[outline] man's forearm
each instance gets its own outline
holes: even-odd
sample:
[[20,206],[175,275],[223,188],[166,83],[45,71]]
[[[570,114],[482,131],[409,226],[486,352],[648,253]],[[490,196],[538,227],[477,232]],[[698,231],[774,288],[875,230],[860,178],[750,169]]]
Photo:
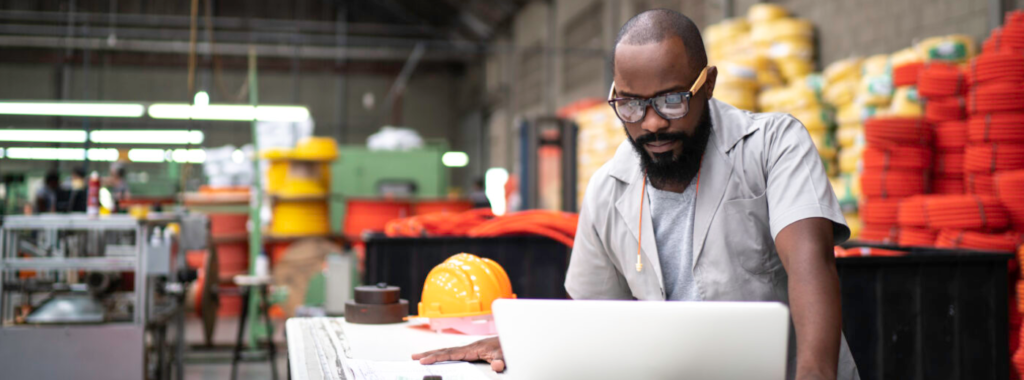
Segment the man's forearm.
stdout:
[[[795,268],[789,270],[789,284],[790,306],[796,332],[797,346],[797,379],[835,379],[841,338],[841,301],[838,278],[834,264],[827,260],[801,260],[793,263]],[[813,257],[816,255],[807,255],[803,257]]]

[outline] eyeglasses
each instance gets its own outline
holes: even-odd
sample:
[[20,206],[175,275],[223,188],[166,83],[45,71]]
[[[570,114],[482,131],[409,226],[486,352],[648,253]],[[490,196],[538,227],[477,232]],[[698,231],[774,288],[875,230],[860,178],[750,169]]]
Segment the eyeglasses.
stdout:
[[689,102],[693,95],[704,85],[708,68],[706,66],[701,72],[689,91],[683,92],[668,93],[645,99],[641,98],[613,98],[615,86],[613,81],[609,94],[608,102],[622,121],[628,123],[636,123],[644,119],[648,106],[653,106],[654,111],[661,117],[667,120],[673,120],[685,117],[689,110]]

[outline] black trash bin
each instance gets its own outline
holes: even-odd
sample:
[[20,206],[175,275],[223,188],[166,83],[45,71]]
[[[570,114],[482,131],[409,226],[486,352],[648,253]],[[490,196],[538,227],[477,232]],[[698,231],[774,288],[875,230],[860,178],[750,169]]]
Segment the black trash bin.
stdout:
[[[854,257],[837,259],[837,267],[841,282],[843,309],[843,328],[862,379],[871,380],[947,379],[951,380],[1008,379],[1010,366],[1008,312],[1009,260],[1014,259],[1011,254],[972,251],[898,247],[875,245],[873,247],[908,251],[908,255],[897,257]],[[865,246],[852,242],[849,246]]]

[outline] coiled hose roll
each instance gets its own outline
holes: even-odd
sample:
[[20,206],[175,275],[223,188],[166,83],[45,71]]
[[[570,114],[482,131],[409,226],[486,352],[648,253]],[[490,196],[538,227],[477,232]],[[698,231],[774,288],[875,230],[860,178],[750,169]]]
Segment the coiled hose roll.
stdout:
[[921,118],[905,117],[876,117],[866,120],[864,125],[866,142],[870,146],[885,149],[898,149],[909,145],[928,146],[932,143],[932,133],[930,125]]
[[904,246],[930,247],[934,245],[937,236],[937,232],[933,230],[925,228],[901,227],[899,231],[899,236],[898,245]]
[[899,170],[922,170],[932,166],[932,153],[931,149],[920,147],[905,147],[893,150],[882,149],[869,146],[863,151],[863,168],[868,169],[875,169],[886,170],[890,169]]
[[1011,223],[1014,230],[1020,231],[1024,232],[1024,170],[1016,170],[1014,171],[1000,172],[996,173],[994,180],[994,185],[997,196],[1006,208],[1010,215]]
[[863,195],[869,198],[901,198],[926,193],[927,181],[925,171],[893,170],[865,170],[861,176],[861,190]]
[[981,84],[994,81],[1015,82],[1024,82],[1024,55],[1018,52],[1008,51],[998,51],[986,52],[977,57],[971,62],[969,70],[969,82],[973,85]]
[[943,122],[936,124],[934,128],[934,147],[940,151],[958,151],[962,152],[968,141],[968,123],[963,120]]
[[934,194],[965,194],[965,178],[961,175],[938,175],[932,178],[931,189]]
[[971,114],[1005,112],[1019,112],[1024,111],[1024,84],[1017,82],[1002,82],[998,81],[978,85],[971,88],[968,98],[968,110]]
[[1014,253],[1019,245],[1024,242],[1024,233],[1017,232],[997,233],[988,233],[949,229],[944,229],[939,233],[935,243],[935,247],[946,248],[964,248],[978,250]]
[[994,196],[996,195],[994,183],[994,175],[987,173],[968,173],[970,172],[964,174],[965,193],[972,194]]
[[1024,169],[1024,143],[1016,144],[1007,144],[992,143],[988,144],[972,144],[967,146],[965,150],[965,161],[964,166],[966,172],[977,173],[989,173],[1009,170]]
[[859,211],[862,220],[865,224],[876,225],[884,225],[888,226],[897,224],[897,215],[901,201],[901,199],[871,199],[860,202]]
[[913,62],[898,66],[893,68],[893,83],[894,87],[900,87],[902,86],[917,85],[920,71],[924,68],[924,62]]
[[[967,128],[968,140],[974,143],[1024,143],[1024,112],[1017,113],[993,113],[974,115],[969,119]],[[1023,98],[1020,102],[1024,102]]]
[[954,65],[939,61],[927,63],[921,70],[919,74],[918,87],[918,92],[922,97],[929,98],[945,97],[959,95],[965,93],[968,87],[964,73]]
[[942,152],[935,155],[933,171],[937,176],[942,176],[959,177],[961,181],[964,173],[964,160],[965,154],[962,152],[952,151],[954,152]]
[[905,199],[899,206],[898,217],[898,224],[901,226],[937,229],[996,230],[1007,228],[1009,222],[1009,216],[1006,209],[998,199],[991,196],[969,195],[920,195]]

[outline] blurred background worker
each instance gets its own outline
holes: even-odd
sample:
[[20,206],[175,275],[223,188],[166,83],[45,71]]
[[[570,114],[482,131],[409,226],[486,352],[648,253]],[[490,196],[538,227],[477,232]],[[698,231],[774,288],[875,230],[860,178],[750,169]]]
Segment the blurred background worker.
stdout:
[[115,203],[115,210],[119,210],[122,201],[130,198],[130,191],[126,179],[126,169],[124,163],[116,162],[110,166],[109,175],[105,180],[105,186],[112,196]]
[[491,208],[490,202],[485,192],[485,184],[483,178],[478,178],[474,183],[472,191],[469,194],[469,199],[473,204],[473,208]]
[[45,174],[43,186],[36,191],[35,212],[40,213],[52,213],[57,211],[57,207],[60,188],[60,176],[57,171],[51,170]]
[[71,177],[68,182],[63,187],[67,189],[69,193],[66,205],[62,210],[68,212],[85,212],[87,200],[87,180],[85,176],[85,170],[82,166],[77,166],[72,169]]

